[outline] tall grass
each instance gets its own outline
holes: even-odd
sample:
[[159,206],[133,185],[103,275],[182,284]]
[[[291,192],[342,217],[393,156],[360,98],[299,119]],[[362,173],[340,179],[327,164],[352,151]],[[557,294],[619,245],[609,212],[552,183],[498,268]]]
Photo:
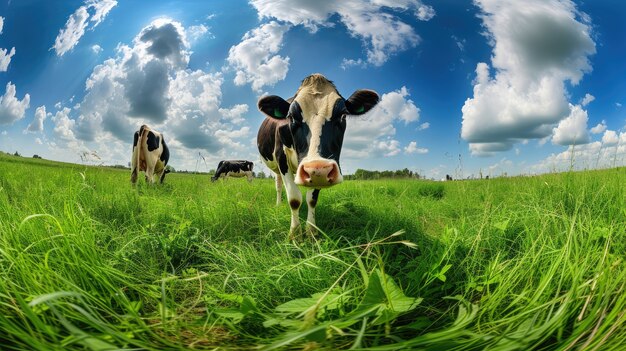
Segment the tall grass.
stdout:
[[128,172],[0,155],[0,344],[6,350],[225,349],[534,350],[620,350],[626,342],[626,211],[623,169],[545,175],[538,177],[438,183],[418,181],[350,181],[321,193],[317,212],[320,236],[293,243],[288,241],[289,211],[286,204],[276,208],[273,182],[269,180],[210,182],[207,176],[170,174],[164,186],[130,185]]

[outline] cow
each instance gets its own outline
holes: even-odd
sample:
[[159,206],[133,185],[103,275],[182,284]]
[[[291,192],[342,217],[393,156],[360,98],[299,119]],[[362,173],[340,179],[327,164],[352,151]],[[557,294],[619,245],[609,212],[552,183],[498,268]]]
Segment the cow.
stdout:
[[134,133],[132,158],[131,161],[131,183],[135,186],[139,171],[145,171],[145,178],[147,183],[154,183],[154,174],[158,175],[160,183],[163,183],[165,176],[169,171],[166,167],[169,160],[170,153],[162,134],[152,129],[146,125],[142,125],[139,130]]
[[215,175],[211,178],[212,182],[213,182],[220,178],[235,177],[247,177],[248,181],[251,182],[253,178],[253,162],[249,161],[241,160],[224,160],[219,162]]
[[275,95],[261,97],[258,102],[258,107],[266,116],[259,129],[257,137],[257,144],[262,160],[276,176],[277,205],[281,203],[283,183],[286,190],[291,212],[290,239],[294,239],[300,231],[299,209],[302,201],[302,194],[298,186],[307,187],[306,200],[308,205],[307,230],[311,235],[315,235],[315,210],[320,190],[339,184],[343,179],[339,163],[344,134],[346,129],[347,115],[361,115],[372,109],[379,101],[379,95],[371,90],[357,90],[346,100],[339,93],[335,85],[321,74],[313,74],[303,80],[295,95],[287,100]]

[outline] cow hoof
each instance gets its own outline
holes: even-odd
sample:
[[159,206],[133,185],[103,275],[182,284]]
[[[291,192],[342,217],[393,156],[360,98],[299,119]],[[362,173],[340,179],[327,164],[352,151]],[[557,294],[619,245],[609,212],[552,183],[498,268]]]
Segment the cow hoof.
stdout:
[[302,230],[300,226],[296,227],[294,227],[290,228],[289,235],[289,240],[292,241],[296,241],[300,238],[302,234]]
[[317,237],[318,231],[316,227],[315,226],[307,225],[306,230],[307,236],[310,238],[314,239]]

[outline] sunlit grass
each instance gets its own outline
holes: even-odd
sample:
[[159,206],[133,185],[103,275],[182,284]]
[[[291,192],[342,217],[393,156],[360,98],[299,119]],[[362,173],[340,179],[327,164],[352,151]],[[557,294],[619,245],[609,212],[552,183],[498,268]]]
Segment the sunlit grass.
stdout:
[[272,180],[210,182],[207,175],[169,174],[164,186],[130,186],[129,172],[0,155],[0,343],[5,350],[222,349],[370,349],[393,350],[620,350],[626,342],[626,210],[623,169],[545,175],[538,177],[438,183],[412,180],[350,181],[321,193],[317,212],[318,238],[288,242],[289,212],[286,204],[277,208]]

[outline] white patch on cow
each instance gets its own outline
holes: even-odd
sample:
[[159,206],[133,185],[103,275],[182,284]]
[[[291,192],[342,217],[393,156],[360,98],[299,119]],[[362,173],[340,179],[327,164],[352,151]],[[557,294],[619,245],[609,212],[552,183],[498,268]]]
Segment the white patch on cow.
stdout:
[[302,111],[303,118],[303,122],[307,124],[310,130],[311,135],[308,153],[303,161],[308,160],[322,159],[318,152],[321,139],[322,126],[332,117],[333,109],[337,100],[342,98],[337,92],[335,87],[320,75],[312,75],[300,87],[294,100],[298,103]]
[[272,159],[270,160],[266,159],[263,157],[261,157],[262,160],[267,167],[276,174],[278,175],[280,173],[278,163],[274,158],[274,156],[272,153]]
[[299,205],[297,209],[291,208],[291,201],[297,200],[300,205],[302,201],[302,194],[300,190],[294,181],[294,175],[288,171],[286,174],[281,174],[281,176],[287,192],[287,198],[290,205],[291,211],[291,220],[290,233],[293,237],[300,228],[299,211]]
[[298,167],[298,163],[297,154],[294,148],[290,148],[285,146],[283,146],[283,150],[286,156],[288,167],[290,172],[292,173],[296,173]]

